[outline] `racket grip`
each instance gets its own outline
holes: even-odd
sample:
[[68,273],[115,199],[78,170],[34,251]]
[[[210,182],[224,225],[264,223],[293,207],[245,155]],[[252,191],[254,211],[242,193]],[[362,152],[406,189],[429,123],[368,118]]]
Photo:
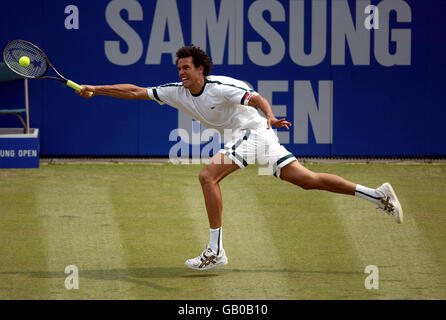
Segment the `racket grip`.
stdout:
[[[81,91],[82,89],[82,87],[76,83],[70,80],[68,80],[66,84],[70,87],[77,91]],[[90,96],[94,93],[93,92],[89,92]]]

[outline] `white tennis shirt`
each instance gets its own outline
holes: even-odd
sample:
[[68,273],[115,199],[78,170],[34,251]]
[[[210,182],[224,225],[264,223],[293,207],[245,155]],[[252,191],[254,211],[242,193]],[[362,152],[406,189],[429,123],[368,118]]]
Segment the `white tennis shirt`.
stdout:
[[225,76],[208,76],[205,80],[205,84],[201,92],[195,95],[185,88],[181,82],[165,84],[155,87],[148,88],[148,94],[150,98],[155,100],[162,105],[167,104],[179,110],[184,112],[207,127],[215,129],[222,133],[224,129],[238,130],[247,128],[254,129],[264,126],[266,127],[266,119],[260,115],[254,107],[248,106],[250,99],[258,93],[250,89],[244,82]]

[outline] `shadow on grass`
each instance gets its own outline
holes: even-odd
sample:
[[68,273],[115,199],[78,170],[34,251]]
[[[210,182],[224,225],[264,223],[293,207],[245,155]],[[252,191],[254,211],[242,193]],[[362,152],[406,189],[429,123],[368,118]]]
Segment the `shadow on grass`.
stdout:
[[[146,279],[175,279],[186,278],[184,279],[221,277],[233,273],[267,273],[308,274],[318,274],[337,275],[341,274],[346,275],[364,275],[360,272],[324,271],[308,271],[288,269],[220,269],[208,271],[195,271],[184,268],[150,267],[152,268],[138,268],[116,269],[90,270],[79,270],[79,278],[110,281],[121,281],[146,286],[155,289],[167,291],[178,289],[162,286]],[[38,271],[34,272],[0,272],[0,275],[24,275],[31,278],[64,279],[69,276],[62,271]]]

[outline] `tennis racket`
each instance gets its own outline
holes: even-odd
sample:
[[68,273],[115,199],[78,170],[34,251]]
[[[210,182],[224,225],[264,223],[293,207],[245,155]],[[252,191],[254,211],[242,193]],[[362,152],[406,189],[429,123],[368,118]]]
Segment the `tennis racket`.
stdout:
[[[44,79],[53,79],[62,82],[77,91],[81,91],[82,87],[76,83],[63,77],[53,66],[44,52],[37,46],[25,40],[13,40],[7,44],[3,50],[3,59],[5,63],[12,71],[25,78]],[[30,63],[27,67],[23,66],[19,63],[19,59],[24,56],[29,57]],[[49,66],[57,76],[47,76],[48,68]],[[90,95],[94,94],[90,91]]]

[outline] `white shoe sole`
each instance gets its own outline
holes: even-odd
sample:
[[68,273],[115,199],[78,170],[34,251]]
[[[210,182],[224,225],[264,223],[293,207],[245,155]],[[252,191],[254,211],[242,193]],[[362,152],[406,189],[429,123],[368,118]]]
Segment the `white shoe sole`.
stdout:
[[207,266],[200,268],[193,265],[189,265],[187,260],[185,263],[185,265],[189,268],[193,269],[194,270],[203,271],[208,270],[214,268],[222,267],[226,265],[228,263],[228,259],[227,258],[214,264],[210,264]]
[[403,211],[399,201],[390,183],[385,183],[385,185],[389,190],[395,202],[398,214],[399,215],[394,215],[395,221],[400,224],[403,222]]

